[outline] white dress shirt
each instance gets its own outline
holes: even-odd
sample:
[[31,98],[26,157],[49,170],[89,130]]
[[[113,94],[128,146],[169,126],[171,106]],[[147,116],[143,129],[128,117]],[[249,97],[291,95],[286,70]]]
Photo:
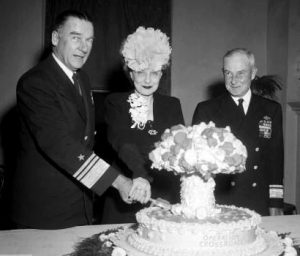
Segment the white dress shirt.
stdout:
[[73,77],[72,79],[72,77],[74,73],[73,71],[72,71],[63,64],[65,63],[63,63],[56,57],[54,53],[52,53],[52,55],[54,59],[57,63],[62,69],[74,85]]
[[247,93],[242,97],[233,97],[232,95],[232,98],[236,104],[237,105],[239,104],[238,100],[241,99],[243,99],[243,108],[246,116],[248,110],[251,98],[251,94],[252,95],[250,88]]

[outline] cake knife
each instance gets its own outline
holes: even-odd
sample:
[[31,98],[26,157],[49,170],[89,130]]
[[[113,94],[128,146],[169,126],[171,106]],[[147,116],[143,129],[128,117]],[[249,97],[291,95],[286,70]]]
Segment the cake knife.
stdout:
[[154,205],[164,209],[169,210],[171,209],[171,204],[166,200],[158,198],[156,199],[150,198],[149,200],[151,203],[151,205]]

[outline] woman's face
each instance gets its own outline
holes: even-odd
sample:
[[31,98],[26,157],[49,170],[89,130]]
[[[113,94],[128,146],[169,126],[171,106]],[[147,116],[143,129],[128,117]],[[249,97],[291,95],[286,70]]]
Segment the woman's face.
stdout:
[[146,69],[142,71],[132,71],[130,72],[130,76],[133,81],[135,89],[138,93],[144,96],[149,96],[153,94],[158,88],[160,80],[162,75],[162,71],[161,70],[157,71],[155,71],[148,69]]

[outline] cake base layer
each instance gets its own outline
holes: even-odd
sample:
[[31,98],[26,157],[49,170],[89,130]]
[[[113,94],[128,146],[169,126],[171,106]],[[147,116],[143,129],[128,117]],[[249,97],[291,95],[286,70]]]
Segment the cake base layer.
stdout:
[[171,251],[165,251],[162,255],[162,252],[156,252],[155,250],[151,252],[145,252],[141,250],[136,248],[132,245],[131,245],[129,241],[132,236],[136,233],[136,229],[129,228],[121,231],[116,238],[112,239],[115,245],[123,248],[127,252],[128,256],[204,256],[202,255],[211,256],[232,256],[236,255],[243,256],[249,255],[254,256],[279,256],[284,250],[282,243],[280,239],[276,234],[271,232],[266,232],[260,229],[260,235],[262,240],[264,241],[265,247],[260,253],[256,253],[246,254],[246,252],[239,253],[237,252],[226,252],[226,248],[223,248],[223,250],[218,250],[218,251],[210,249],[208,252],[202,251],[195,252],[191,254],[190,252],[182,253],[175,253]]
[[265,242],[261,235],[261,230],[257,228],[261,221],[261,217],[256,213],[248,209],[231,206],[225,206],[217,205],[217,209],[219,213],[213,216],[200,220],[196,218],[186,218],[180,215],[175,215],[170,211],[155,207],[146,208],[140,211],[136,215],[138,226],[137,231],[128,237],[129,244],[141,251],[149,254],[161,256],[166,255],[251,255],[255,255],[263,251],[266,247]]

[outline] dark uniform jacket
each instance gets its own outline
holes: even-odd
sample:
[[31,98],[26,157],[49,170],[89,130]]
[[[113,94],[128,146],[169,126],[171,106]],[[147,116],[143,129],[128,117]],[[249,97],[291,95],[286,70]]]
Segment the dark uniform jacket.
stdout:
[[[174,203],[179,201],[180,184],[179,180],[179,176],[175,176],[173,173],[162,170],[150,169],[151,163],[149,159],[149,152],[154,149],[155,143],[161,139],[161,135],[166,129],[178,124],[184,124],[180,101],[176,98],[155,93],[153,104],[153,112],[154,120],[148,122],[143,130],[136,128],[131,128],[133,123],[129,111],[131,105],[127,102],[129,95],[133,92],[115,93],[108,96],[105,102],[105,117],[108,128],[108,140],[117,154],[117,161],[119,166],[122,166],[122,171],[127,171],[127,175],[134,178],[139,177],[143,177],[149,180],[151,185],[152,198],[160,197]],[[121,202],[117,196],[113,195],[114,191],[110,191],[110,195],[105,197],[105,204],[102,223],[108,223],[135,222],[135,213],[143,206],[139,204],[129,206]]]
[[20,116],[20,131],[21,149],[17,157],[17,168],[14,183],[12,217],[16,223],[35,228],[50,229],[63,228],[78,225],[91,224],[92,212],[91,189],[100,195],[112,183],[118,173],[93,152],[93,148],[95,132],[94,125],[94,106],[88,78],[83,72],[79,72],[79,79],[82,96],[66,74],[50,55],[47,59],[23,75],[20,79],[17,86],[17,105]]
[[281,208],[283,204],[283,143],[282,120],[282,113],[280,104],[274,101],[252,94],[248,110],[246,116],[242,115],[234,101],[229,94],[225,94],[217,98],[207,101],[198,104],[193,117],[193,124],[198,124],[201,122],[206,122],[213,121],[217,127],[223,127],[230,126],[231,130],[235,136],[243,142],[247,149],[248,155],[246,163],[246,171],[240,174],[228,175],[218,174],[216,177],[216,189],[215,193],[217,203],[230,205],[231,204],[252,209],[263,215],[269,215],[268,207],[277,207]]

